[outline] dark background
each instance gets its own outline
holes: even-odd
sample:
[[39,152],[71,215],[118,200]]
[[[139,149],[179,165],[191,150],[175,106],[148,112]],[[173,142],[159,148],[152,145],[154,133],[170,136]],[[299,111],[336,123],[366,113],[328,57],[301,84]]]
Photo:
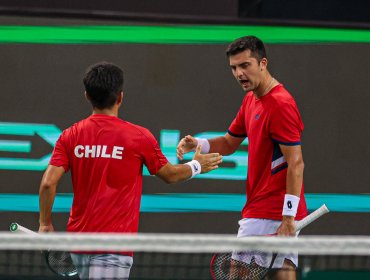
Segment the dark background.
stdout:
[[[83,96],[82,75],[88,65],[103,60],[116,63],[125,70],[125,98],[120,117],[150,129],[157,138],[161,129],[179,129],[182,135],[208,131],[225,131],[237,112],[244,94],[231,75],[224,53],[225,45],[153,45],[147,44],[87,45],[2,44],[0,48],[1,59],[0,78],[1,89],[0,120],[8,122],[52,123],[63,129],[90,114],[90,108]],[[370,83],[369,75],[370,45],[364,44],[283,45],[267,45],[270,72],[294,95],[306,126],[303,136],[303,148],[305,163],[305,184],[307,193],[368,193],[370,184],[369,167],[370,150],[367,141],[370,135],[369,93]],[[187,5],[187,9],[171,6],[164,0],[163,9],[133,2],[123,9],[113,6],[113,1],[105,1],[106,5],[103,12],[97,2],[65,1],[61,4],[52,6],[49,1],[4,1],[0,6],[3,15],[0,19],[0,24],[58,25],[63,24],[112,24],[112,19],[119,24],[121,17],[146,21],[154,19],[201,21],[236,22],[253,21],[295,23],[299,20],[308,25],[329,24],[366,26],[368,18],[361,13],[348,13],[348,18],[342,20],[337,13],[329,13],[325,20],[318,16],[289,20],[288,10],[268,16],[274,4],[267,1],[256,1],[253,14],[246,13],[241,1],[219,1],[207,6]],[[142,213],[140,232],[236,233],[240,213]],[[244,181],[236,181],[196,179],[178,185],[168,186],[154,177],[144,177],[144,193],[179,192],[244,193]],[[369,214],[331,213],[304,230],[306,234],[369,234]],[[36,193],[43,172],[14,171],[0,171],[1,193]],[[6,230],[11,221],[20,221],[29,228],[37,229],[38,214],[2,212],[0,220],[0,230]],[[68,214],[54,214],[55,229],[64,230]],[[67,175],[59,187],[59,192],[72,192]],[[34,153],[44,154],[50,151],[50,146],[37,144]],[[109,20],[101,19],[109,16],[107,9],[113,11]],[[56,14],[54,18],[44,16],[52,13]],[[295,7],[294,1],[285,1]],[[138,11],[142,11],[139,16],[134,17]]]
[[0,4],[0,14],[7,15],[26,15],[43,16],[47,15],[67,17],[82,17],[114,19],[129,19],[133,20],[183,22],[211,22],[216,23],[227,22],[242,23],[254,21],[262,24],[271,23],[322,25],[369,27],[370,2],[366,0],[297,0],[188,0],[184,1],[162,0],[142,0],[138,1],[130,0],[107,0],[103,1],[95,0],[66,0],[62,1],[56,0],[2,0]]

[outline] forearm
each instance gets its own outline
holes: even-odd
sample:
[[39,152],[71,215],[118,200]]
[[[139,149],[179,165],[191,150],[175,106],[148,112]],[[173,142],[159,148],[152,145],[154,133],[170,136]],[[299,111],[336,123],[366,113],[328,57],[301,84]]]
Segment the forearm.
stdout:
[[193,174],[192,169],[188,164],[180,164],[172,165],[171,163],[167,163],[166,165],[162,167],[156,175],[157,176],[162,179],[165,183],[170,184],[172,184],[184,181],[191,178]]
[[303,179],[304,166],[303,159],[299,161],[295,162],[288,165],[287,175],[286,182],[286,193],[300,197],[301,189],[302,189]]
[[303,181],[303,177],[304,165],[302,154],[300,146],[288,146],[280,145],[282,153],[288,164],[286,180],[286,194],[285,194],[282,212],[282,223],[277,231],[278,235],[295,235],[296,228],[295,225],[295,218],[298,208]]
[[167,183],[175,183],[183,181],[192,178],[197,175],[201,173],[206,173],[218,168],[218,165],[222,163],[222,156],[217,153],[213,153],[201,154],[201,146],[197,146],[195,154],[193,160],[186,163],[182,164],[173,165],[169,162],[165,165],[155,174]]
[[222,137],[219,137],[208,139],[210,146],[210,151],[208,152],[215,153],[219,153],[222,155],[229,155],[235,152],[236,148],[240,145],[239,144],[235,147],[231,144],[225,136],[220,136]]
[[44,183],[42,183],[40,187],[39,196],[39,201],[40,213],[39,222],[41,226],[45,225],[49,225],[52,224],[51,219],[52,208],[54,201],[56,193],[56,185],[48,185]]
[[290,235],[294,236],[296,231],[295,221],[295,217],[299,202],[300,195],[302,187],[303,179],[303,168],[304,170],[303,160],[289,165],[288,166],[286,182],[286,194],[284,200],[282,222],[280,226],[277,231],[277,235]]
[[166,176],[160,176],[166,183],[171,184],[181,182],[191,178],[192,174],[192,171],[190,166],[186,164],[176,164],[178,165],[173,165],[169,167],[165,175]]

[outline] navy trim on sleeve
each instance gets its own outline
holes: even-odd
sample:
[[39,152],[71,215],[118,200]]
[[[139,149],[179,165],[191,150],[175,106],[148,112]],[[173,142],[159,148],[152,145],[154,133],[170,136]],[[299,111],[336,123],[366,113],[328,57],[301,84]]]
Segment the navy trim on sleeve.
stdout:
[[277,140],[273,138],[272,139],[273,141],[279,144],[285,145],[288,146],[294,146],[301,145],[301,144],[300,140],[299,142],[284,142]]
[[246,133],[245,135],[242,135],[232,133],[229,129],[228,131],[228,135],[229,134],[234,137],[237,137],[242,138],[247,137]]
[[286,162],[280,166],[276,168],[271,171],[272,175],[274,175],[283,170],[287,168],[288,166],[288,165]]

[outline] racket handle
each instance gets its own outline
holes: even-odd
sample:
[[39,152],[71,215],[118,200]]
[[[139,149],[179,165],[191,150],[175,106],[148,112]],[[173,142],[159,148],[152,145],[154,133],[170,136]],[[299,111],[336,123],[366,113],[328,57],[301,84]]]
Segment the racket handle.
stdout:
[[15,223],[11,223],[10,227],[10,231],[16,233],[24,233],[37,235],[38,233],[31,230],[22,226],[17,223],[13,222]]
[[325,204],[322,205],[322,206],[304,218],[296,223],[296,231],[298,231],[300,230],[323,215],[329,212],[329,210]]

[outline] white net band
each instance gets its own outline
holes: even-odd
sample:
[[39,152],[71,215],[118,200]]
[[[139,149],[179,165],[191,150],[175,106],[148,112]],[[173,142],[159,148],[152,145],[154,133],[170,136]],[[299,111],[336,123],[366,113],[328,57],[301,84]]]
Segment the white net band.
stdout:
[[55,233],[41,234],[37,235],[6,233],[0,233],[0,248],[3,250],[38,250],[97,251],[101,250],[114,251],[123,251],[128,250],[138,252],[201,253],[224,252],[251,250],[255,250],[286,253],[287,252],[296,251],[300,254],[311,255],[370,255],[370,236],[302,236],[298,238],[284,237],[259,237],[237,238],[233,235],[191,234],[147,234],[143,233],[137,234],[85,234]]

